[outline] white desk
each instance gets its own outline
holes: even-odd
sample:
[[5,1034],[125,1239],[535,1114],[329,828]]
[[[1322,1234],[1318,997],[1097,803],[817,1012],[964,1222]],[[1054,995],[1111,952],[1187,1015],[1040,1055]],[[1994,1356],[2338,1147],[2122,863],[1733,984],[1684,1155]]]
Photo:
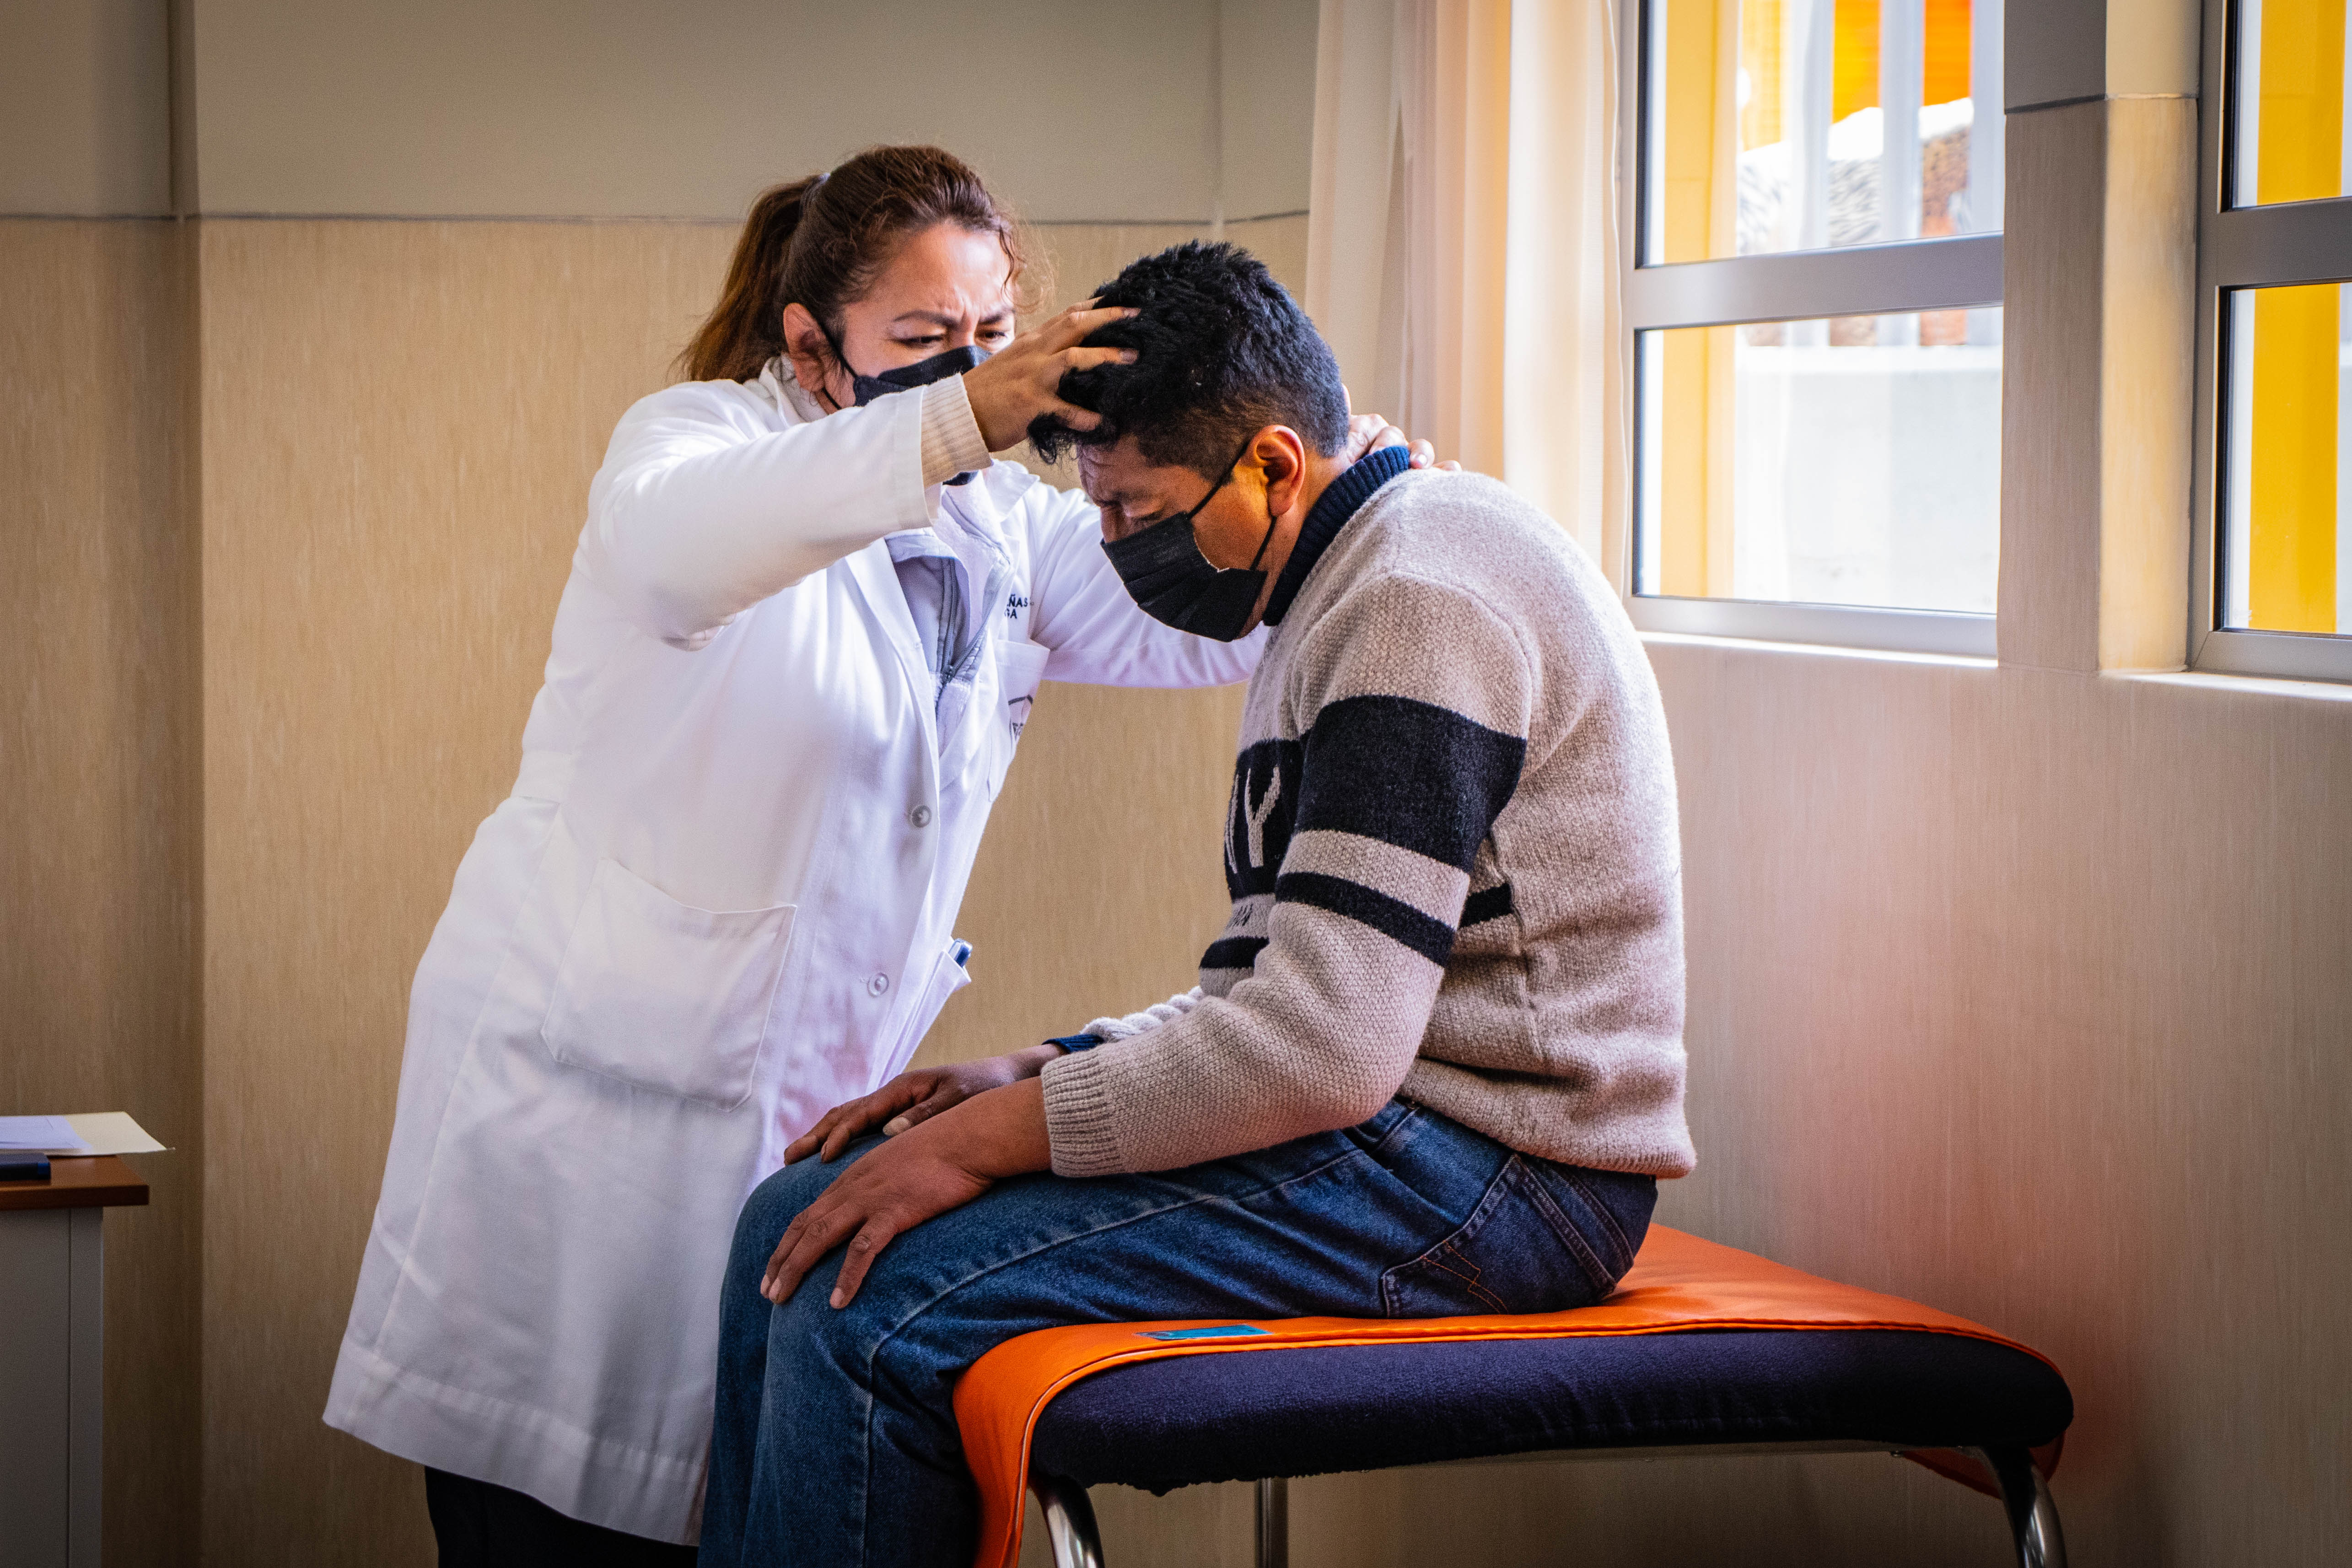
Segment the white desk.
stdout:
[[102,1459],[102,1216],[105,1206],[147,1205],[149,1189],[120,1158],[54,1159],[48,1183],[0,1183],[0,1568],[99,1568]]

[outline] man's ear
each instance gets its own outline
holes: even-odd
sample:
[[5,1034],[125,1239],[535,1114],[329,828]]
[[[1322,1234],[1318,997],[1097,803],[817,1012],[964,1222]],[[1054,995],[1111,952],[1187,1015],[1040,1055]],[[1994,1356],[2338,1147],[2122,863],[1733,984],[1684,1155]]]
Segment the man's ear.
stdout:
[[822,328],[805,307],[796,301],[784,307],[782,326],[788,356],[800,386],[813,396],[820,396],[835,407],[841,405],[837,388],[834,384],[833,374],[837,364]]
[[1261,468],[1270,515],[1279,518],[1292,510],[1302,492],[1307,472],[1305,442],[1297,432],[1286,426],[1276,425],[1264,427],[1251,443],[1250,455]]

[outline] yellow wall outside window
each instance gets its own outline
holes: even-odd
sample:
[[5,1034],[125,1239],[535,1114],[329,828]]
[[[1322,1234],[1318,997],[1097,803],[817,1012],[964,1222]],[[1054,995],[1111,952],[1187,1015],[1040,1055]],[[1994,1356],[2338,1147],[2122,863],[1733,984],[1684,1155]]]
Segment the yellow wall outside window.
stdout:
[[[1667,0],[1664,54],[1661,241],[1665,258],[1688,259],[1732,254],[1737,238],[1736,117],[1739,0]],[[1659,592],[1672,595],[1727,595],[1730,586],[1732,328],[1664,333],[1661,364]]]
[[[2264,630],[2336,632],[2339,348],[2342,289],[2327,285],[2259,289],[2252,300],[2251,407],[2246,409],[2248,465],[2247,624]],[[2342,195],[2346,0],[2262,0],[2256,195],[2264,203],[2325,198]]]
[[2326,633],[2336,631],[2340,285],[2331,284],[2257,289],[2252,296],[2251,407],[2246,410],[2248,482],[2243,492],[2248,510],[2246,625],[2261,629]]

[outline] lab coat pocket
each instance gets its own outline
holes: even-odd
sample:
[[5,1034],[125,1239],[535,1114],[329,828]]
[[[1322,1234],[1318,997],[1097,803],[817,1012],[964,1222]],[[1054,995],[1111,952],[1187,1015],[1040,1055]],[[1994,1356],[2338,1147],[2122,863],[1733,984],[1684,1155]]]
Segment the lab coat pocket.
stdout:
[[1052,650],[1040,644],[1009,637],[999,645],[998,655],[1004,721],[1016,742],[1026,722]]
[[887,1069],[873,1087],[877,1089],[905,1070],[930,1026],[954,994],[972,981],[968,968],[972,945],[961,939],[954,939],[936,962],[921,1002],[908,1019],[905,1034],[892,1053]]
[[1052,650],[1043,645],[1009,637],[997,645],[997,656],[1002,725],[996,737],[989,779],[992,796],[999,791],[1029,717]]
[[739,911],[712,911],[683,904],[610,859],[600,859],[556,973],[541,1035],[555,1060],[653,1091],[721,1107],[734,1107],[748,1098],[796,910],[791,904]]

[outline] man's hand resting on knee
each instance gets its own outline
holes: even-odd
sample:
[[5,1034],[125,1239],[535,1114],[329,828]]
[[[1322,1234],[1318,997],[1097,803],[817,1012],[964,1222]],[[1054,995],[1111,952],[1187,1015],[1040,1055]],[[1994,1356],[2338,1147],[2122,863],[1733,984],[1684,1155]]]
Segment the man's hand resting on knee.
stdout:
[[878,1126],[885,1136],[893,1136],[986,1090],[1036,1077],[1045,1065],[1063,1054],[1059,1047],[1043,1044],[998,1057],[902,1073],[874,1093],[835,1107],[785,1149],[784,1163],[788,1165],[815,1153],[829,1163],[851,1142]]
[[[788,1226],[768,1265],[761,1289],[772,1303],[787,1300],[811,1269],[838,1246],[848,1245],[830,1301],[837,1309],[851,1301],[877,1256],[894,1237],[929,1219],[971,1201],[1003,1177],[1050,1168],[1051,1153],[1041,1085],[1033,1066],[1020,1080],[988,1089],[934,1112],[854,1163]],[[1044,1047],[1038,1049],[1058,1056],[1058,1047]]]

